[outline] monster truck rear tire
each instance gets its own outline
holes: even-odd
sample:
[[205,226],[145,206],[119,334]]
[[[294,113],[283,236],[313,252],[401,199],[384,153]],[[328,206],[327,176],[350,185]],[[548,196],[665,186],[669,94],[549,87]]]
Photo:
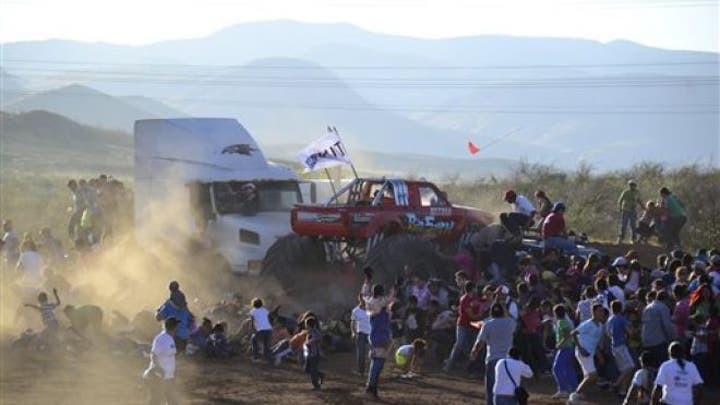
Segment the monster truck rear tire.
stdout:
[[292,286],[295,282],[301,278],[305,272],[314,270],[325,265],[325,251],[322,243],[315,239],[308,237],[291,234],[279,238],[268,250],[262,262],[262,274],[275,277],[282,287]]
[[438,253],[437,248],[432,241],[426,240],[417,235],[411,234],[394,234],[386,237],[372,248],[367,254],[364,266],[370,266],[374,272],[374,282],[383,284],[387,287],[393,285],[398,276],[403,275],[405,265],[410,266],[416,274],[422,278],[436,277],[447,278],[448,269],[452,264],[448,257]]

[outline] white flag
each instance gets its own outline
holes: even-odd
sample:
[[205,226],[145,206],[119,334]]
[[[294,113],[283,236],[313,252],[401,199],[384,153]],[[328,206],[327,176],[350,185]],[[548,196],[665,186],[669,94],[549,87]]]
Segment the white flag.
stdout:
[[308,171],[327,168],[345,164],[350,164],[351,162],[349,155],[339,136],[336,132],[331,132],[326,135],[314,141],[297,155],[300,161]]

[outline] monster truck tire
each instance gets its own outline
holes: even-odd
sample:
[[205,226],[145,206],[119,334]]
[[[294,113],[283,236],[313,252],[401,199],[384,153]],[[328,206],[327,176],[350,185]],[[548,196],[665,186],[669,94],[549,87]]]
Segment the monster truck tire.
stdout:
[[279,238],[268,250],[262,262],[262,274],[275,277],[282,286],[290,286],[297,280],[302,277],[303,273],[312,269],[325,265],[325,253],[323,244],[313,238],[291,234]]
[[398,276],[403,275],[404,267],[407,265],[411,267],[417,275],[423,278],[436,277],[446,278],[448,269],[451,264],[448,258],[438,253],[434,243],[412,234],[394,234],[386,237],[374,246],[367,255],[364,266],[372,267],[374,274],[374,282],[383,284],[387,287],[393,285]]

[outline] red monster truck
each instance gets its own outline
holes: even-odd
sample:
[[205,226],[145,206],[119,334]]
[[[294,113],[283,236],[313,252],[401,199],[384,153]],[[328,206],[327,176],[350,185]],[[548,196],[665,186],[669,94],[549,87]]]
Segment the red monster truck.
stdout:
[[304,270],[321,267],[324,263],[353,261],[358,264],[372,266],[378,279],[384,282],[393,281],[406,265],[410,266],[417,272],[430,275],[446,268],[452,256],[473,233],[493,221],[493,216],[489,213],[465,207],[455,206],[447,200],[446,194],[430,182],[380,178],[376,179],[358,178],[338,190],[324,205],[298,205],[292,210],[291,223],[294,233],[280,238],[269,249],[263,262],[263,272],[273,275],[287,283],[288,279]]

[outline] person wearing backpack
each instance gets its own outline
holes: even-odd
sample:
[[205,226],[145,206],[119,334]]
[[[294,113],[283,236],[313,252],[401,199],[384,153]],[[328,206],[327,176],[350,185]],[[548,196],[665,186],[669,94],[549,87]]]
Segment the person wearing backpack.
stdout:
[[533,378],[533,372],[529,365],[520,360],[520,350],[514,347],[508,351],[508,357],[498,361],[495,367],[495,379],[493,387],[494,405],[522,405],[527,404],[529,394],[521,385],[521,378]]

